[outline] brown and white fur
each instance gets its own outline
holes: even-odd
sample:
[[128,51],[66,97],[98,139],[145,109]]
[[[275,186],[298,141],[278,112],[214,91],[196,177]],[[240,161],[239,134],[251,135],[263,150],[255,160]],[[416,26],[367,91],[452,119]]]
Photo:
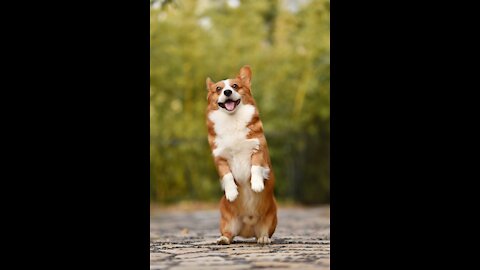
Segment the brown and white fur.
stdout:
[[220,209],[221,213],[220,228],[221,236],[217,240],[217,244],[230,244],[235,236],[240,236],[245,238],[256,237],[258,244],[269,244],[277,223],[277,208],[273,190],[275,180],[268,151],[266,139],[263,132],[263,127],[259,117],[259,112],[251,92],[251,70],[249,66],[243,66],[235,78],[214,82],[208,77],[206,81],[208,92],[207,122],[208,130],[208,139],[225,194],[220,201]]

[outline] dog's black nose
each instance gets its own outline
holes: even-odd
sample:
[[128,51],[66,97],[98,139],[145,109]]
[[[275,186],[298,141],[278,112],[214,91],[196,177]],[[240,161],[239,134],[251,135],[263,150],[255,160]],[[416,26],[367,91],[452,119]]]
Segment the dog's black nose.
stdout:
[[224,93],[226,97],[227,95],[227,97],[231,95],[232,93],[232,91],[230,90],[225,90]]

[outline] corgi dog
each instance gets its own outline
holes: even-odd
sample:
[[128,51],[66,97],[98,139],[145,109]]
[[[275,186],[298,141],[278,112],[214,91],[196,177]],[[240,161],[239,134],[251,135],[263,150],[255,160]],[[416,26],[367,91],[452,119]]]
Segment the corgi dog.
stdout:
[[251,70],[249,66],[243,66],[235,78],[214,82],[210,78],[206,78],[208,104],[207,113],[208,140],[212,151],[216,168],[220,177],[221,185],[225,193],[220,202],[220,231],[221,235],[217,240],[217,244],[231,244],[235,235],[247,238],[255,237],[258,244],[270,244],[277,224],[277,207],[273,192],[274,184],[274,178],[266,140],[264,135],[262,123],[259,117],[259,112],[251,92]]

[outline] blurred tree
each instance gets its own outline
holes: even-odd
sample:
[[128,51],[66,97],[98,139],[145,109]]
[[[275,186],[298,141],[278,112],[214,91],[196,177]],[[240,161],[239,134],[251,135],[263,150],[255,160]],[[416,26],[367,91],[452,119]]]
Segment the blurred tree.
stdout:
[[167,203],[182,200],[206,200],[217,201],[222,193],[207,141],[205,118],[206,97],[205,78],[209,76],[216,81],[235,75],[241,65],[250,64],[253,70],[252,90],[258,104],[265,129],[277,182],[276,193],[279,200],[290,200],[305,203],[325,203],[329,201],[329,69],[329,0],[282,1],[276,0],[261,1],[165,0],[151,2],[150,74],[151,90],[150,114],[151,138],[150,165],[151,201]]

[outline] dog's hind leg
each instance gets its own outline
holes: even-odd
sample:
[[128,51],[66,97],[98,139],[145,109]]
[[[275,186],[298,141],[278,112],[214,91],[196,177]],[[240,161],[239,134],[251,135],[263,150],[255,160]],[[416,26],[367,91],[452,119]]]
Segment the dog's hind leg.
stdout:
[[221,236],[216,240],[217,244],[223,244],[227,245],[232,243],[234,237],[238,235],[242,227],[242,223],[239,217],[235,216],[228,206],[228,202],[224,196],[221,201],[221,205],[220,209],[221,213],[220,226],[220,230]]
[[263,218],[256,224],[255,229],[255,234],[257,241],[258,244],[269,244],[272,242],[271,239],[272,236],[275,231],[277,223],[276,207],[274,207]]

